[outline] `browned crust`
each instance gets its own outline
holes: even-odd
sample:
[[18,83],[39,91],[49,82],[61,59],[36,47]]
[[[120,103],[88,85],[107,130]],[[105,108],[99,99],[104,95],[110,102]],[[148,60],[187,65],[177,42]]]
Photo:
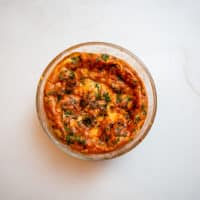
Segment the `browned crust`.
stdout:
[[122,146],[134,138],[142,126],[146,117],[148,106],[146,91],[143,83],[137,74],[127,63],[120,59],[106,54],[97,54],[76,52],[64,58],[55,68],[47,80],[44,91],[44,108],[49,121],[49,124],[57,138],[63,142],[68,144],[71,148],[80,152],[89,154],[94,153],[101,153],[113,151]]

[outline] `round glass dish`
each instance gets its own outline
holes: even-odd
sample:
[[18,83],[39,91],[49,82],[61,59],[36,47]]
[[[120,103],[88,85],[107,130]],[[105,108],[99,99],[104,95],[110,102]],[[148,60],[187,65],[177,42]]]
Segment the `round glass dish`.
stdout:
[[[39,120],[43,128],[46,133],[56,146],[66,153],[77,158],[87,160],[97,160],[110,159],[116,157],[125,153],[129,151],[142,141],[145,136],[146,136],[152,125],[155,117],[157,105],[157,100],[156,91],[155,87],[154,82],[149,72],[145,66],[134,54],[127,50],[117,45],[101,42],[88,42],[86,43],[82,43],[71,47],[67,49],[62,52],[51,61],[42,74],[37,88],[36,103],[36,107]],[[112,55],[121,59],[127,62],[136,71],[143,82],[145,86],[148,98],[148,110],[146,118],[143,126],[136,136],[135,139],[118,149],[111,152],[99,154],[83,154],[72,150],[68,145],[61,142],[56,138],[52,132],[50,127],[48,125],[48,121],[45,112],[43,103],[44,91],[45,84],[48,78],[52,71],[61,60],[73,52],[78,52],[101,53],[106,53]]]

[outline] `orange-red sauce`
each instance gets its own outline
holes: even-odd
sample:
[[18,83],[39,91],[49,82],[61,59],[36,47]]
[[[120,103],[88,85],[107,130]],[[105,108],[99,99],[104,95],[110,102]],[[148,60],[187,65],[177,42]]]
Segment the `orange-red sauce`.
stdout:
[[74,150],[84,153],[102,153],[112,151],[120,147],[133,139],[141,128],[145,120],[147,112],[148,104],[146,91],[142,82],[137,74],[127,63],[122,60],[107,54],[99,54],[76,52],[64,58],[55,68],[49,77],[46,83],[44,93],[44,106],[50,127],[57,138],[68,145]]

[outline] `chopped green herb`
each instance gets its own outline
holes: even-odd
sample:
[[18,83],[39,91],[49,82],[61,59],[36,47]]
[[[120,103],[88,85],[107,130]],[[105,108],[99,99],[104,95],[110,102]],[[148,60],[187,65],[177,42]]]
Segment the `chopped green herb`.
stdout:
[[75,139],[77,143],[81,145],[85,145],[86,144],[86,140],[80,137],[81,136],[76,136]]
[[67,135],[66,138],[66,143],[69,145],[73,143],[72,138],[70,135]]
[[69,129],[66,125],[64,126],[66,133],[67,131],[66,140],[66,141],[68,145],[74,143],[73,140],[74,134],[70,128]]
[[67,132],[71,130],[66,126],[64,126],[65,131],[67,131]]
[[97,89],[96,98],[97,100],[101,99],[100,88],[99,84],[97,83],[96,82],[95,86]]
[[95,86],[98,90],[100,87],[98,83],[96,83]]
[[110,97],[108,92],[107,92],[103,94],[103,97],[104,99],[107,103],[111,101]]
[[68,131],[68,134],[72,136],[73,134],[72,130],[68,127],[66,126],[68,125],[64,125],[64,128],[67,133]]
[[77,64],[80,60],[80,56],[75,56],[77,57],[72,57],[71,59],[73,64]]
[[140,116],[138,115],[136,115],[135,118],[134,123],[137,124],[140,120]]
[[70,70],[69,73],[69,75],[70,79],[74,79],[75,78],[75,74],[74,71]]
[[86,140],[77,135],[72,135],[68,134],[66,137],[66,142],[68,145],[72,144],[76,142],[81,145],[85,145],[84,146],[86,145]]
[[102,54],[101,57],[105,62],[109,59],[109,55],[105,54]]
[[73,113],[69,110],[65,110],[64,112],[65,116],[68,116],[72,114]]
[[58,77],[60,81],[61,80],[62,81],[68,79],[68,78],[73,79],[75,78],[75,74],[74,71],[70,70],[66,71],[68,70],[63,70],[65,71],[61,71]]
[[129,96],[127,96],[126,99],[127,102],[131,101],[133,99]]

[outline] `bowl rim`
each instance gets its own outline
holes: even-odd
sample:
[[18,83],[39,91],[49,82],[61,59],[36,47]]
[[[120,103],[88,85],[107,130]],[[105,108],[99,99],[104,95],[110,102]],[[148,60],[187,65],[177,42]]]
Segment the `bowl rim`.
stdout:
[[[148,134],[151,128],[155,119],[156,113],[157,112],[157,93],[155,83],[150,72],[147,68],[146,65],[136,55],[127,49],[118,45],[109,42],[89,41],[89,42],[84,42],[73,45],[60,52],[59,54],[53,58],[45,68],[43,71],[41,75],[36,89],[36,112],[41,126],[44,131],[48,136],[50,139],[58,148],[61,149],[62,151],[69,155],[83,160],[106,160],[106,159],[111,159],[116,157],[118,157],[132,150],[132,149],[135,148],[137,145],[140,144],[142,141],[146,136]],[[88,157],[90,156],[90,154],[82,154],[83,153],[77,152],[77,155],[76,154],[76,152],[69,153],[70,152],[64,151],[64,149],[57,143],[50,136],[43,124],[44,125],[42,121],[43,121],[41,115],[40,116],[39,97],[40,97],[40,89],[43,82],[43,78],[51,67],[61,57],[68,52],[83,46],[94,46],[95,45],[107,46],[118,50],[123,52],[133,58],[140,65],[145,72],[147,74],[150,84],[152,91],[153,105],[152,115],[150,119],[149,123],[144,131],[144,132],[138,140],[130,146],[129,148],[125,149],[117,154],[109,157],[103,157],[99,159],[93,159],[93,158]],[[111,153],[111,152],[101,153],[96,155],[102,155]],[[95,155],[95,154],[91,154],[91,155]],[[119,149],[116,149],[116,150],[119,150]],[[115,150],[113,151],[112,152],[114,152]]]

